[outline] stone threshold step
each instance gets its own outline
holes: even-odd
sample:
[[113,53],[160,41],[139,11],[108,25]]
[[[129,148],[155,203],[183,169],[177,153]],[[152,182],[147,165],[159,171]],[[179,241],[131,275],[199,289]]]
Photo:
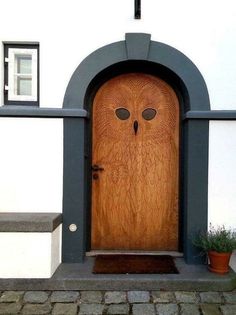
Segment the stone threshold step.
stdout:
[[187,265],[182,258],[175,258],[176,265],[180,273],[178,274],[147,274],[133,275],[129,274],[117,275],[96,275],[92,273],[94,257],[87,257],[84,263],[68,264],[61,264],[50,279],[0,279],[0,286],[1,290],[94,290],[113,290],[117,291],[140,290],[144,290],[189,291],[230,291],[236,288],[236,275],[232,270],[226,275],[220,276],[212,273],[207,270],[206,266],[202,265]]
[[176,251],[151,251],[133,250],[90,250],[92,251],[86,252],[86,256],[89,257],[91,257],[99,255],[121,255],[119,254],[126,255],[165,255],[169,255],[173,257],[183,257],[183,253]]

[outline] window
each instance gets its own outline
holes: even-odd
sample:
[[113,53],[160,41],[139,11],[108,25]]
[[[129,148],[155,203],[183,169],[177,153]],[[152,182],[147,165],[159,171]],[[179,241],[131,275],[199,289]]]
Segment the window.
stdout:
[[6,43],[8,44],[4,44],[4,103],[7,105],[39,105],[39,44],[10,44]]

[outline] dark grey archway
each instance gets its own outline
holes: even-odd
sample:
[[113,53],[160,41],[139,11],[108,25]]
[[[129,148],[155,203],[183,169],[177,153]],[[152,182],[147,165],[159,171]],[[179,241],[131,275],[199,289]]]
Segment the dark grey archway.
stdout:
[[[200,119],[194,119],[194,113],[210,110],[209,98],[207,88],[203,78],[196,66],[182,53],[170,46],[150,40],[150,34],[126,34],[125,40],[108,45],[97,50],[87,57],[78,67],[73,74],[66,90],[63,108],[79,108],[87,110],[90,115],[92,101],[95,94],[100,85],[108,79],[121,73],[133,71],[139,71],[156,75],[167,81],[175,90],[179,98],[181,106],[181,127],[182,131],[181,152],[181,189],[180,193],[181,199],[180,209],[181,215],[180,248],[183,252],[187,263],[201,263],[202,259],[192,244],[191,238],[200,230],[205,231],[207,227],[208,172],[208,120]],[[64,118],[64,177],[63,200],[63,262],[82,262],[86,251],[89,248],[90,212],[89,196],[90,192],[90,143],[90,120],[85,118],[78,119],[68,119]],[[73,223],[77,225],[77,230],[71,233],[68,227]],[[193,119],[188,118],[187,112],[192,112]]]

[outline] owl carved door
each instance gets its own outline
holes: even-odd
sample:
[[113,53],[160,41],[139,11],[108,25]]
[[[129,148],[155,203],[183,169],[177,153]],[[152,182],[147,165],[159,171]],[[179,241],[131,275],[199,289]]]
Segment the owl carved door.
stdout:
[[92,132],[93,136],[92,155],[92,216],[91,249],[151,250],[178,250],[179,176],[179,105],[177,97],[173,89],[164,81],[151,75],[139,73],[130,73],[117,76],[103,84],[96,94],[93,104],[93,125]]

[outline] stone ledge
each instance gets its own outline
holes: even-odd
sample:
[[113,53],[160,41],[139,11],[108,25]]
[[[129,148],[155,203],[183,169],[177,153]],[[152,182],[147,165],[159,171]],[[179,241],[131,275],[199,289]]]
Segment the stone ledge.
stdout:
[[141,287],[143,291],[155,290],[158,291],[214,291],[230,291],[236,288],[236,275],[232,270],[226,275],[220,276],[209,272],[206,266],[200,265],[186,265],[182,258],[176,258],[176,265],[180,272],[179,274],[173,274],[167,275],[163,274],[137,275],[98,275],[92,274],[92,270],[94,259],[91,257],[87,257],[84,263],[72,264],[61,264],[50,279],[0,279],[0,286],[1,290],[66,290],[98,291],[103,290],[119,291],[140,290]]
[[0,232],[53,232],[62,222],[62,213],[22,213],[10,212],[12,213],[0,212]]

